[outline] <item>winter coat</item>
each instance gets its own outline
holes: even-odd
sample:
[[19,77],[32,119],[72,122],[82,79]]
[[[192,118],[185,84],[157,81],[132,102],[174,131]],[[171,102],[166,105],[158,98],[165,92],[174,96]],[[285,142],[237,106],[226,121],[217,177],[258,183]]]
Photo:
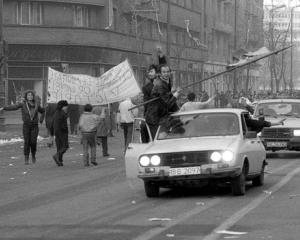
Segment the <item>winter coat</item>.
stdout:
[[100,117],[100,121],[97,127],[97,137],[107,137],[109,133],[110,120],[108,112],[108,109],[105,107],[97,106],[93,108],[92,112]]
[[53,135],[57,136],[64,135],[64,134],[68,135],[68,127],[67,120],[68,116],[67,113],[62,110],[56,110],[56,111],[53,118],[53,122],[50,131],[51,129],[51,133],[52,137]]
[[45,110],[45,109],[41,107],[38,103],[31,104],[27,101],[23,101],[22,103],[6,106],[5,105],[4,110],[9,111],[17,110],[21,108],[22,115],[22,119],[25,125],[26,124],[33,124],[37,125],[39,121],[39,118],[38,113],[44,114]]
[[100,121],[100,117],[97,115],[93,113],[89,112],[85,112],[80,116],[79,123],[79,128],[82,133],[88,133],[95,132],[97,131],[97,127]]
[[178,111],[180,109],[179,108],[176,102],[176,98],[172,95],[170,86],[171,85],[160,79],[157,79],[152,90],[151,96],[154,98],[159,97],[159,99],[155,101],[148,104],[147,106],[147,110],[145,114],[145,118],[147,123],[151,125],[158,125],[163,118],[167,117],[169,113]]

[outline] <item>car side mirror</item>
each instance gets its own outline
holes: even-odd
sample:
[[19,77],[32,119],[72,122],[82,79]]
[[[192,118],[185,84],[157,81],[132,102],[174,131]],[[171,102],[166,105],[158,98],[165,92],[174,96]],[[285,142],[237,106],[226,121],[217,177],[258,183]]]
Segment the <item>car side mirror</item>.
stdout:
[[245,138],[249,139],[250,138],[256,138],[257,136],[257,132],[253,131],[247,131],[245,135]]

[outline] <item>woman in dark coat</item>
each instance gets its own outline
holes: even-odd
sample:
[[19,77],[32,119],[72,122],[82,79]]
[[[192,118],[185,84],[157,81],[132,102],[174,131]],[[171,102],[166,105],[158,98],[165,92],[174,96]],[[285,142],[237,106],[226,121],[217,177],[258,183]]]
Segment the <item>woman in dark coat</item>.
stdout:
[[40,105],[40,101],[33,90],[29,90],[25,92],[25,93],[23,102],[8,106],[6,106],[2,109],[10,111],[21,109],[22,113],[23,127],[24,147],[25,165],[29,164],[29,155],[31,151],[32,163],[35,163],[36,161],[37,139],[39,130],[38,124],[39,120],[38,113],[44,114],[45,110]]
[[68,116],[67,114],[68,106],[68,102],[64,100],[60,100],[57,104],[56,112],[55,112],[51,129],[51,134],[55,136],[55,141],[57,149],[57,153],[53,156],[53,158],[55,162],[58,166],[63,166],[63,155],[67,150],[69,148],[68,135],[68,127],[67,120]]
[[53,121],[54,116],[56,109],[57,106],[56,103],[48,103],[45,109],[45,121],[48,134],[50,141],[49,139],[48,147],[52,147],[53,145],[53,135],[51,135],[51,128]]

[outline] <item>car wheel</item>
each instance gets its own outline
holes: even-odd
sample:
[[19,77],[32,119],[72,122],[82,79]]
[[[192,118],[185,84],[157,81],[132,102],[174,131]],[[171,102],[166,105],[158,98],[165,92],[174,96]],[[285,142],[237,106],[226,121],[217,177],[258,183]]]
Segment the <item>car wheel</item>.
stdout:
[[245,194],[246,190],[246,179],[244,171],[240,174],[240,175],[234,178],[231,182],[232,194],[236,196],[240,196]]
[[159,195],[159,187],[156,183],[149,181],[144,181],[144,186],[145,192],[147,197],[151,198],[152,197],[158,197]]
[[264,174],[265,166],[265,162],[263,162],[261,170],[260,175],[256,177],[253,179],[252,180],[252,185],[255,186],[262,186],[264,183]]

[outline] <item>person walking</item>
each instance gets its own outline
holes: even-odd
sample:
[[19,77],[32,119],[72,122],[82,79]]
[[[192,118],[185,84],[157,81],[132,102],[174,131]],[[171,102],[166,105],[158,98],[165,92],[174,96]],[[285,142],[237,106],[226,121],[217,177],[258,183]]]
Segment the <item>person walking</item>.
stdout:
[[[39,129],[38,125],[39,119],[38,113],[44,114],[45,110],[44,108],[40,106],[40,102],[32,89],[25,92],[23,101],[19,103],[12,105],[6,106],[2,108],[7,111],[11,111],[21,109],[22,114],[23,126],[24,149],[25,163],[27,166],[29,163],[29,156],[31,151],[32,163],[36,163],[37,140]],[[42,123],[42,117],[39,123]]]
[[57,107],[53,118],[53,122],[51,128],[51,135],[55,137],[55,141],[57,150],[56,154],[52,155],[55,162],[58,166],[63,166],[63,156],[69,147],[68,136],[68,126],[67,122],[68,114],[67,116],[68,107],[68,103],[66,100],[62,100],[57,103]]
[[81,115],[79,120],[79,124],[78,126],[82,136],[83,152],[83,158],[84,166],[88,167],[89,165],[89,147],[90,149],[91,154],[90,156],[91,164],[95,165],[95,166],[99,164],[96,161],[96,135],[97,127],[100,121],[100,117],[92,112],[93,108],[91,104],[86,104],[84,107],[84,111]]
[[56,110],[56,103],[48,103],[45,110],[45,121],[48,135],[49,139],[49,142],[47,144],[48,147],[52,147],[54,143],[54,137],[55,136],[51,135],[51,127],[53,120],[54,115]]
[[126,99],[120,103],[119,107],[120,115],[120,125],[123,130],[124,134],[124,144],[125,148],[124,152],[126,152],[126,150],[130,142],[132,137],[133,129],[134,118],[137,117],[138,113],[138,109],[134,109],[130,111],[128,110],[131,108],[135,106],[132,102],[130,98],[128,98]]
[[80,108],[78,104],[69,104],[68,111],[70,126],[70,131],[71,135],[77,135],[78,126],[79,120],[81,114],[80,113]]
[[91,112],[99,116],[100,120],[98,125],[97,127],[96,140],[98,145],[102,144],[102,153],[104,157],[110,156],[110,154],[108,152],[108,144],[109,126],[110,119],[109,114],[109,110],[107,107],[101,106],[95,106]]

